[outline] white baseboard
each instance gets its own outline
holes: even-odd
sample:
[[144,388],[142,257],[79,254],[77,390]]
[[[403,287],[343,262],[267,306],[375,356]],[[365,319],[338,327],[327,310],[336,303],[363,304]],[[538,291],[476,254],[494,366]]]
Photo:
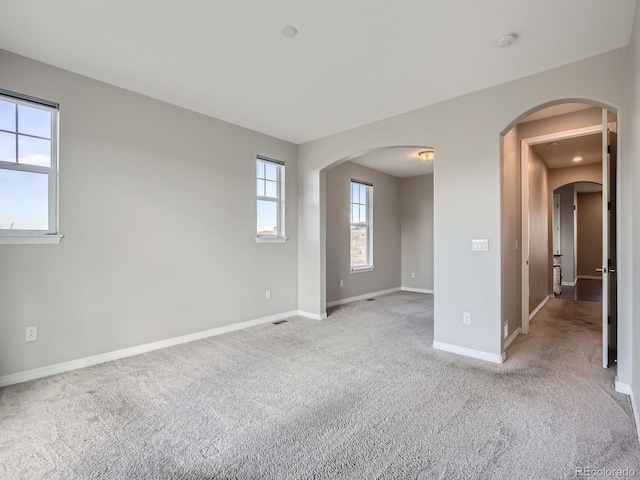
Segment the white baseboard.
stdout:
[[561,285],[564,286],[574,287],[575,286],[575,282],[562,282]]
[[576,283],[579,279],[587,279],[598,280],[602,280],[602,276],[590,275],[578,275],[576,279]]
[[617,380],[617,378],[616,377],[615,384],[615,391],[628,395],[632,395],[633,394],[631,385],[622,383]]
[[401,287],[401,291],[405,291],[418,293],[429,294],[434,294],[434,290],[428,289],[424,289],[409,287],[403,287],[405,286]]
[[636,432],[638,435],[639,442],[640,440],[640,411],[639,406],[636,401],[636,398],[632,389],[630,396],[633,410],[636,424]]
[[435,341],[433,343],[433,348],[436,349],[453,353],[494,363],[501,364],[506,360],[506,354],[502,353],[501,355],[493,354],[485,352]]
[[294,310],[216,328],[127,348],[82,358],[7,375],[0,377],[0,387],[3,387],[74,370],[145,353],[159,349],[219,335],[246,328],[276,321],[299,315],[308,316]]
[[521,327],[518,327],[508,338],[505,342],[504,345],[504,349],[508,348],[510,345],[517,337],[522,331]]
[[377,296],[396,292],[401,290],[399,286],[395,288],[389,289],[357,296],[350,297],[334,301],[329,302],[325,305],[328,307],[331,307],[344,304],[353,302],[363,300]]
[[529,321],[531,321],[544,306],[552,295],[548,295],[548,296],[544,298],[540,304],[530,313],[529,317]]
[[640,440],[640,410],[638,405],[631,385],[619,382],[616,377],[615,384],[615,391],[619,392],[630,396],[635,421],[638,435],[639,435],[639,442]]
[[315,320],[323,320],[327,318],[327,313],[319,314],[312,313],[300,310],[298,310],[297,312],[296,310],[296,315],[301,316]]

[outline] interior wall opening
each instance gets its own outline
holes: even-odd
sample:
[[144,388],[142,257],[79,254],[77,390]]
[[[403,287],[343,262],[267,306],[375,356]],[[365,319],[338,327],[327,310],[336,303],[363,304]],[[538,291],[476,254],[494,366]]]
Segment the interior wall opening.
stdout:
[[576,294],[576,282],[583,281],[579,295],[591,295],[591,300],[597,299],[602,290],[603,367],[615,364],[616,333],[615,328],[616,295],[615,268],[616,227],[615,223],[617,119],[616,114],[591,103],[571,101],[540,109],[523,118],[502,137],[502,223],[503,249],[502,253],[503,343],[505,349],[522,333],[528,333],[530,323],[551,297],[558,296]]
[[434,169],[433,148],[425,146],[394,146],[374,149],[349,156],[324,170],[326,239],[325,243],[326,301],[328,316],[338,305],[400,290],[432,295],[434,291],[433,226],[433,189]]

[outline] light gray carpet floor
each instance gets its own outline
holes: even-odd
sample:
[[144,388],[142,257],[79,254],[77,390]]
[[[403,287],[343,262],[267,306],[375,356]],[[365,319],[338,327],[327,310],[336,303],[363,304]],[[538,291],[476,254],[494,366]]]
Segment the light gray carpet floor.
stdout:
[[601,369],[598,304],[552,299],[531,325],[531,335],[519,337],[510,348],[507,364],[495,365],[433,350],[432,295],[400,293],[338,307],[325,322],[295,317],[282,325],[265,325],[14,386],[0,390],[0,478],[5,479],[365,479],[408,478],[439,479],[550,479],[575,478],[575,467],[635,468],[640,476],[640,449],[628,396],[613,391],[614,372]]

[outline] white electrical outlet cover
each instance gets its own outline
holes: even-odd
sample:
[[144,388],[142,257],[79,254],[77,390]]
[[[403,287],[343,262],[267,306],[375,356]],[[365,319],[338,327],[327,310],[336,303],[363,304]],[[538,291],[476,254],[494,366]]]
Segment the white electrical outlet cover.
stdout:
[[26,332],[25,341],[28,342],[36,341],[37,339],[37,326],[26,327]]

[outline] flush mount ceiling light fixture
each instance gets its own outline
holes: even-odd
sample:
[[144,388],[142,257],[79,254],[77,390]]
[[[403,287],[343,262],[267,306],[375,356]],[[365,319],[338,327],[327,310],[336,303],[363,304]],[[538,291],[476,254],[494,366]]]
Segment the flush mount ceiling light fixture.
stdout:
[[435,156],[435,152],[434,149],[428,149],[421,151],[417,154],[421,159],[425,161],[429,161],[433,160]]
[[580,156],[577,156],[572,159],[572,160],[574,163],[578,163],[582,161],[584,159]]
[[514,33],[509,33],[498,38],[496,42],[497,46],[503,48],[511,46],[518,39],[518,35]]

